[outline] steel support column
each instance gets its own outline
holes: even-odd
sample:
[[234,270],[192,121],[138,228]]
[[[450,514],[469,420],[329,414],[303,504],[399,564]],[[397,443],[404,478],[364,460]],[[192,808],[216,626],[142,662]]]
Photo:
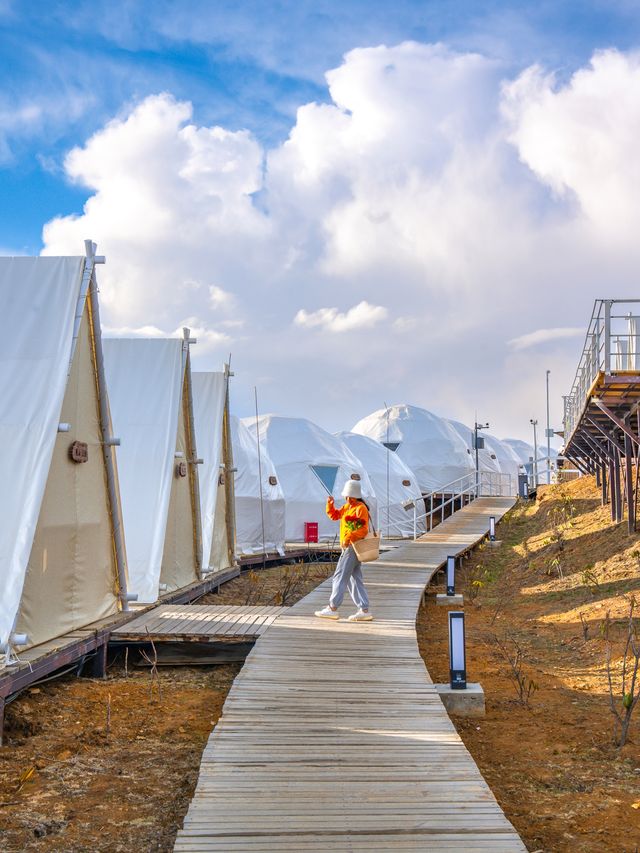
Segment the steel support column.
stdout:
[[628,527],[629,533],[635,532],[635,493],[633,477],[633,468],[632,464],[633,458],[633,446],[630,438],[625,434],[625,475],[626,494],[628,514]]

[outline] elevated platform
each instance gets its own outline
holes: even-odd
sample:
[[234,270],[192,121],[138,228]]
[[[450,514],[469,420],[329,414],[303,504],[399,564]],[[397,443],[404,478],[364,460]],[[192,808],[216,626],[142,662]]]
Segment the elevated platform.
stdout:
[[597,300],[595,305],[582,354],[570,394],[565,397],[564,428],[565,445],[562,453],[584,474],[593,474],[602,488],[602,504],[610,502],[612,520],[621,522],[626,504],[630,532],[635,530],[638,483],[637,463],[640,440],[640,318],[632,313],[640,311],[640,300]]
[[197,789],[174,848],[178,853],[299,851],[382,851],[475,850],[523,853],[527,850],[501,810],[449,718],[419,654],[415,628],[416,615],[424,589],[449,554],[460,554],[488,534],[490,515],[501,517],[513,504],[513,499],[486,498],[475,501],[438,526],[438,537],[399,546],[363,568],[376,621],[364,624],[316,619],[312,612],[328,602],[329,580],[280,616],[255,645],[227,698],[222,716],[205,747]]

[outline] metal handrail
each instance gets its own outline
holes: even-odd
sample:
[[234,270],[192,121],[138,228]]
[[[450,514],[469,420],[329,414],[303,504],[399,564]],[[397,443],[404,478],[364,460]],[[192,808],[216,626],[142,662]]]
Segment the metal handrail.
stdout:
[[[565,444],[570,437],[579,420],[590,389],[599,374],[609,375],[613,372],[628,371],[640,372],[640,317],[630,310],[631,306],[639,306],[640,300],[640,299],[612,299],[595,301],[580,359],[569,395],[564,397],[564,420]],[[627,310],[621,309],[613,306],[627,306]]]
[[[490,491],[486,491],[483,484],[497,480],[499,485],[496,487],[499,495],[504,495],[503,483],[506,482],[507,488],[506,494],[510,495],[514,494],[512,476],[505,472],[478,472],[478,478],[476,482],[476,470],[468,474],[429,492],[423,494],[422,498],[425,502],[425,511],[419,514],[414,500],[413,505],[413,537],[415,541],[418,537],[417,527],[419,519],[425,519],[427,533],[433,529],[435,514],[440,513],[440,524],[445,520],[445,510],[450,504],[455,512],[455,502],[460,499],[460,509],[481,495],[494,495],[494,484],[490,485]],[[441,502],[438,506],[434,507],[433,502],[434,496],[446,495],[450,494],[449,498]],[[465,482],[469,483],[466,488],[450,491],[456,485]],[[426,502],[428,498],[430,505],[429,511],[426,508]],[[465,501],[466,496],[470,499]]]

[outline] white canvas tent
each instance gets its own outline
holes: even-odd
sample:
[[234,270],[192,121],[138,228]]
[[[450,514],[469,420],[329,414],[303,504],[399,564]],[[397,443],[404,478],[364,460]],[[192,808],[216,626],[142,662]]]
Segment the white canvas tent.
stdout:
[[[304,541],[304,522],[318,522],[319,539],[330,542],[338,535],[338,525],[326,516],[325,506],[329,492],[341,503],[340,495],[346,481],[354,476],[360,479],[363,497],[377,520],[375,495],[369,477],[359,461],[340,440],[307,419],[266,415],[259,418],[258,424],[261,446],[265,448],[274,465],[284,494],[286,505],[286,540],[293,542]],[[244,419],[245,424],[256,437],[256,424],[254,419]]]
[[114,428],[121,439],[119,454],[121,495],[128,560],[130,593],[137,594],[137,603],[154,603],[162,592],[178,589],[198,579],[201,565],[201,529],[196,451],[190,388],[189,337],[185,329],[185,339],[104,339],[106,371]]
[[[285,498],[274,466],[265,448],[261,447],[260,460],[258,456],[258,444],[256,438],[237,417],[231,416],[231,430],[235,475],[236,539],[238,552],[242,554],[257,554],[277,551],[284,554],[285,532]],[[263,521],[264,525],[264,543],[263,538]]]
[[401,404],[378,410],[359,421],[353,428],[352,432],[368,436],[384,444],[389,441],[399,457],[416,475],[421,492],[438,491],[452,482],[473,472],[475,467],[465,442],[449,422],[422,408]]
[[[478,465],[480,472],[484,472],[490,474],[499,474],[501,471],[500,464],[496,454],[488,447],[486,446],[478,450]],[[461,422],[453,420],[449,420],[449,422],[463,439],[466,444],[475,467],[474,431]],[[484,438],[484,432],[480,431],[479,436]]]
[[[417,502],[417,514],[424,513],[424,505],[421,499],[421,491],[418,485],[416,476],[405,464],[397,454],[389,450],[377,441],[366,436],[348,432],[341,432],[337,435],[360,461],[367,472],[377,498],[379,521],[383,535],[409,537],[414,535],[413,523],[414,513],[411,505]],[[418,519],[416,532],[421,535],[425,530],[425,519]],[[409,505],[409,512],[404,506]]]
[[97,291],[95,276],[95,245],[87,241],[87,257],[0,258],[0,478],[3,485],[0,496],[0,644],[6,653],[23,636],[22,647],[40,644],[116,612],[126,594],[126,558],[122,539],[115,459],[103,371]]
[[194,422],[198,451],[202,461],[199,471],[199,484],[202,530],[203,570],[210,572],[220,571],[232,565],[234,554],[233,542],[229,542],[229,523],[225,477],[226,462],[225,441],[225,411],[227,404],[228,372],[192,372]]

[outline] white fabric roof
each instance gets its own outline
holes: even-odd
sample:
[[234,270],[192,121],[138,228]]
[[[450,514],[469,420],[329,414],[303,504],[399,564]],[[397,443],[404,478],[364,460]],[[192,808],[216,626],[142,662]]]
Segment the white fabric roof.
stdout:
[[191,377],[195,433],[198,456],[204,460],[199,469],[199,487],[202,527],[203,566],[208,566],[212,544],[222,453],[223,418],[226,395],[226,378],[224,372],[192,372]]
[[[449,422],[422,408],[404,404],[389,407],[389,424],[388,431],[389,441],[400,443],[396,453],[405,464],[416,474],[422,492],[436,490],[475,470],[474,462],[464,441]],[[368,436],[383,443],[387,440],[387,410],[380,409],[359,421],[353,428],[352,432]]]
[[512,447],[494,436],[488,434],[484,431],[485,446],[490,452],[495,454],[498,460],[502,474],[509,475],[512,493],[517,494],[518,475],[522,470],[522,464],[518,455]]
[[[283,550],[285,541],[285,500],[282,488],[277,477],[276,469],[265,448],[261,447],[260,462],[259,466],[257,439],[237,417],[231,416],[231,431],[234,465],[237,470],[235,476],[236,526],[236,539],[238,551],[244,554],[263,553],[262,518],[260,500],[260,483],[262,483],[262,505],[264,516],[264,551]],[[274,485],[269,482],[269,477],[275,477],[278,482]],[[262,473],[261,480],[259,474],[260,468]]]
[[522,440],[516,439],[504,439],[503,443],[511,447],[515,452],[522,464],[529,464],[530,458],[534,456],[534,450],[533,446]]
[[[376,494],[380,527],[384,535],[409,537],[413,535],[413,511],[405,511],[403,504],[409,501],[416,502],[418,514],[424,513],[424,505],[416,476],[395,452],[390,451],[377,441],[367,436],[348,432],[341,432],[336,434],[360,461],[366,470]],[[426,531],[424,518],[417,522],[417,533]],[[387,464],[389,476],[387,481]]]
[[[370,480],[363,466],[342,441],[307,419],[266,415],[259,418],[259,426],[261,446],[265,447],[275,467],[286,500],[286,537],[288,541],[304,541],[304,522],[317,522],[319,526],[319,537],[330,541],[338,534],[338,525],[326,516],[325,506],[328,493],[312,469],[311,465],[326,466],[337,469],[335,484],[332,492],[338,504],[342,502],[340,497],[343,486],[353,473],[360,474],[363,497],[377,519],[375,496]],[[255,419],[244,419],[244,423],[255,437],[256,433]]]
[[85,259],[81,257],[0,258],[0,297],[3,303],[0,316],[0,505],[0,644],[7,641],[19,608],[25,576],[49,471],[67,380],[72,349],[74,323]]
[[[494,452],[486,446],[478,451],[478,461],[480,472],[497,473],[501,471],[499,460]],[[474,431],[469,427],[459,421],[449,420],[449,422],[463,439],[467,445],[470,452],[473,464],[475,467],[475,451],[473,447],[473,443]],[[480,430],[479,435],[484,436],[485,432]]]
[[183,341],[178,339],[103,339],[106,376],[115,435],[122,439],[118,454],[119,479],[128,562],[129,591],[138,594],[138,603],[148,603],[157,601],[174,465],[183,378]]

